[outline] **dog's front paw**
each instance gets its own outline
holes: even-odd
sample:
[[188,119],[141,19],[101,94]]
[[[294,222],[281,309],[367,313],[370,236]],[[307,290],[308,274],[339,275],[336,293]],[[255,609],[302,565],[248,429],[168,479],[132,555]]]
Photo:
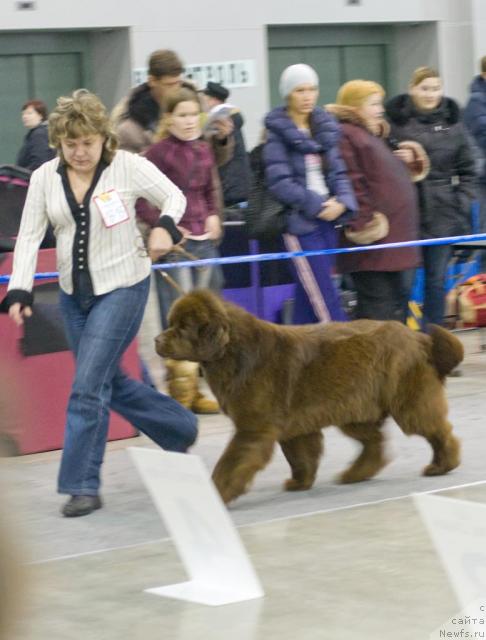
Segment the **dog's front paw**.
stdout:
[[293,478],[289,478],[291,479],[286,480],[283,486],[285,491],[303,491],[308,490],[312,487],[313,481],[305,482],[299,481]]
[[224,503],[227,504],[231,502],[237,498],[241,495],[246,492],[247,487],[241,486],[228,478],[222,478],[217,476],[213,476],[213,481]]
[[432,463],[426,466],[423,470],[423,476],[434,476],[443,475],[447,473],[458,466],[459,462],[452,464],[437,465],[439,464]]
[[219,481],[214,478],[213,477],[213,481],[220,496],[223,502],[227,505],[235,497],[230,489],[229,484]]
[[337,476],[337,482],[340,484],[347,484],[359,482],[367,478],[360,477],[353,471],[348,470],[342,473]]
[[375,475],[376,471],[369,471],[362,469],[351,468],[341,473],[337,478],[337,482],[341,484],[348,484],[360,482],[365,481],[371,479]]
[[346,470],[338,476],[337,481],[342,484],[349,484],[369,480],[375,476],[387,463],[387,459],[379,451],[379,454],[370,458],[364,459],[361,457],[356,461]]
[[233,492],[226,490],[221,490],[223,491],[219,491],[221,498],[225,505],[227,505],[234,500],[237,496],[234,495]]

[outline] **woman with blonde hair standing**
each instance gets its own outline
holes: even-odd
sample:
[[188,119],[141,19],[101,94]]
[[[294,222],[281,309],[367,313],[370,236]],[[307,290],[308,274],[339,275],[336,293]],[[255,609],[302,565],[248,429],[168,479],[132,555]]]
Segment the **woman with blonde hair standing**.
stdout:
[[[443,83],[437,70],[427,67],[421,67],[415,70],[410,81],[408,94],[397,95],[386,103],[386,116],[391,125],[391,138],[396,141],[411,140],[419,142],[424,148],[430,160],[430,171],[425,180],[418,183],[420,219],[420,237],[426,239],[466,234],[471,232],[471,204],[475,197],[475,184],[476,178],[474,161],[465,130],[460,118],[460,108],[454,100],[444,95]],[[444,321],[446,272],[452,249],[448,245],[422,246],[422,255],[424,271],[424,301],[423,308],[424,324],[430,322],[441,325]],[[403,160],[410,154],[400,149],[397,153]]]
[[[119,365],[124,352],[137,334],[148,295],[151,262],[169,251],[182,237],[176,226],[184,211],[185,199],[179,189],[148,160],[125,151],[119,151],[106,109],[97,96],[81,88],[69,96],[59,98],[49,121],[50,142],[57,149],[58,157],[44,164],[32,174],[15,250],[13,268],[5,304],[13,321],[20,326],[24,318],[32,315],[33,283],[39,246],[50,221],[56,234],[60,292],[60,306],[69,343],[75,357],[75,374],[68,406],[64,446],[58,482],[58,492],[72,496],[62,509],[63,516],[85,516],[101,506],[99,494],[101,469],[107,436],[110,407],[165,449],[184,452],[194,441],[197,433],[195,416],[172,399],[125,375]],[[148,256],[135,220],[135,200],[144,196],[162,211],[157,226],[152,230],[148,243]]]
[[[386,139],[389,128],[383,119],[384,109],[383,105],[384,89],[376,82],[364,80],[353,80],[346,83],[340,88],[334,105],[327,105],[326,109],[336,117],[342,128],[340,148],[358,203],[358,215],[341,234],[342,246],[349,246],[409,241],[418,239],[418,211],[416,193],[411,179],[424,179],[427,169],[427,159],[422,147],[418,143],[404,142],[399,148],[409,150],[413,158],[408,168],[403,161],[395,156]],[[338,271],[351,275],[357,294],[357,318],[406,321],[409,297],[415,267],[420,263],[417,248],[408,247],[399,249],[386,249],[337,255]]]

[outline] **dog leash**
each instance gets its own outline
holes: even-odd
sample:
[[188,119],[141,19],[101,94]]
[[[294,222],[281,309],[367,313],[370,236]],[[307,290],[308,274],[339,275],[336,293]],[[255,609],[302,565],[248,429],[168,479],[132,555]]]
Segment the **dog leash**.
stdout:
[[[178,253],[184,256],[188,259],[192,261],[196,261],[200,259],[199,258],[193,254],[189,252],[180,245],[175,245],[171,250],[171,252],[176,253]],[[203,269],[206,267],[196,267],[196,269]]]
[[[167,283],[171,285],[181,296],[186,293],[178,283],[165,271],[161,268],[160,273]],[[196,261],[200,258],[189,252],[180,245],[177,245],[172,248],[171,253],[177,253],[185,257],[189,260]],[[202,270],[206,269],[209,267],[200,266],[195,269]]]
[[166,271],[160,270],[159,272],[164,279],[182,296],[186,293],[182,288]]

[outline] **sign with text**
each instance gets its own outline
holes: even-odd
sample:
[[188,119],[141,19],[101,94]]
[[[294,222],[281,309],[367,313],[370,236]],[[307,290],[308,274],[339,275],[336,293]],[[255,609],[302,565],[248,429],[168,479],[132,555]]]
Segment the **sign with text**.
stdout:
[[[250,87],[256,85],[255,60],[238,60],[236,61],[230,61],[207,63],[203,63],[187,65],[185,69],[185,77],[194,83],[199,89],[203,89],[206,85],[208,81],[218,82],[228,88]],[[138,85],[146,81],[147,77],[147,67],[142,68],[136,68],[132,70],[132,81],[134,85]]]

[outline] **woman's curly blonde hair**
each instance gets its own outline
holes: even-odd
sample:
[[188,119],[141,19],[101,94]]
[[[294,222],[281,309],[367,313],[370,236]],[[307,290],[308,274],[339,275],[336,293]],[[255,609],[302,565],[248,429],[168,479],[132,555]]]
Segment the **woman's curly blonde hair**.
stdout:
[[97,96],[85,89],[78,89],[69,96],[62,96],[57,99],[57,107],[53,110],[48,119],[49,137],[49,144],[56,149],[62,161],[64,161],[61,144],[61,139],[73,139],[83,136],[99,134],[105,139],[102,159],[109,164],[113,158],[118,147],[118,140],[112,125],[106,108]]

